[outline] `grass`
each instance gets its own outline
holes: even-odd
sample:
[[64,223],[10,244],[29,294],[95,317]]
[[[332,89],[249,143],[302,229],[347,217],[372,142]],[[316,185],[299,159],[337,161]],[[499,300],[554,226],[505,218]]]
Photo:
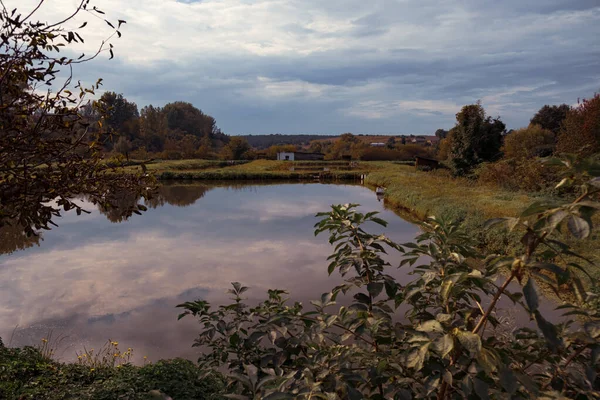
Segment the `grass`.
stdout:
[[[487,219],[508,216],[517,216],[528,206],[536,201],[550,198],[546,195],[507,191],[495,187],[482,185],[470,180],[450,177],[449,172],[441,170],[430,172],[418,171],[413,167],[388,163],[369,173],[364,183],[372,187],[386,187],[385,194],[386,204],[419,220],[424,220],[428,215],[445,216],[462,220],[465,227],[479,242],[486,251],[504,254],[512,253],[521,249],[520,239],[521,235],[497,229],[487,231],[482,228]],[[578,252],[598,262],[600,258],[597,250],[600,246],[600,238],[597,233],[583,241],[565,240]],[[592,271],[594,276],[600,277],[600,271]]]
[[[346,179],[356,179],[372,170],[375,166],[371,163],[360,163],[358,167],[350,168],[347,162],[299,162],[264,160],[257,160],[249,162],[240,162],[232,164],[221,161],[195,160],[178,160],[176,161],[157,161],[146,164],[148,171],[155,173],[159,180],[185,179],[190,180],[266,180],[270,179],[289,180],[306,180],[313,179],[317,176],[323,179],[341,180]],[[140,166],[126,166],[125,170],[139,170]]]
[[15,348],[4,347],[0,342],[0,399],[43,399],[47,400],[70,399],[90,399],[99,400],[128,399],[132,400],[151,399],[164,399],[163,394],[175,399],[221,399],[220,393],[224,390],[224,382],[221,376],[214,374],[202,377],[204,372],[190,361],[182,359],[164,360],[142,366],[135,366],[130,364],[106,365],[68,364],[57,362],[46,356],[38,349],[33,347]]

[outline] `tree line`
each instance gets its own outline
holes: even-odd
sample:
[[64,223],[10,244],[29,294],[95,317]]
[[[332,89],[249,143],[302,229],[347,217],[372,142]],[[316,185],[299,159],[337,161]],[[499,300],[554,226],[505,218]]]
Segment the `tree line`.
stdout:
[[600,152],[600,95],[596,94],[591,98],[582,100],[574,107],[565,104],[557,105],[545,105],[532,117],[528,126],[521,129],[506,131],[506,127],[499,117],[493,118],[487,115],[480,103],[464,106],[456,116],[456,125],[448,131],[437,130],[442,138],[437,149],[436,158],[445,163],[456,176],[466,176],[478,178],[483,182],[494,183],[507,189],[542,190],[551,187],[556,176],[551,169],[544,168],[538,163],[530,163],[529,160],[536,157],[545,157],[557,154],[571,154],[586,157]]

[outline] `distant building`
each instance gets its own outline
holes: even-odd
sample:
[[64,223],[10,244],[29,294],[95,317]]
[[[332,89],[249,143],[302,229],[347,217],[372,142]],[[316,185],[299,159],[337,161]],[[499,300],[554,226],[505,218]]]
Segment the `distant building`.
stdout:
[[324,160],[324,154],[320,153],[298,152],[278,152],[277,155],[277,160],[298,161],[310,161],[314,160],[316,161],[320,160]]
[[374,142],[370,143],[370,146],[373,147],[385,147],[386,145],[385,143],[381,142]]

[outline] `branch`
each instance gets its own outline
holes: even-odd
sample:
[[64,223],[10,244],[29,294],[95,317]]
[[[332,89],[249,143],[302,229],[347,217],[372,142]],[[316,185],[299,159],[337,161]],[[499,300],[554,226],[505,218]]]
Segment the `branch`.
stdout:
[[473,330],[472,333],[477,333],[483,326],[494,309],[498,300],[510,283],[516,276],[516,271],[513,271],[495,295],[486,312],[479,321],[477,325]]

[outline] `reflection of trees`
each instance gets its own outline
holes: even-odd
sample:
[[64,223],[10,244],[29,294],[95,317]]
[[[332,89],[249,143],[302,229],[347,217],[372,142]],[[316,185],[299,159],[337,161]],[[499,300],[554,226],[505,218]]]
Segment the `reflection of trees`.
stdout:
[[128,219],[133,214],[134,210],[137,210],[137,205],[140,198],[135,193],[128,191],[123,191],[111,195],[109,201],[112,206],[98,204],[98,208],[101,214],[105,215],[111,222],[118,223]]
[[152,208],[156,208],[168,204],[181,207],[186,207],[191,205],[204,196],[211,188],[204,185],[192,185],[170,184],[160,185],[155,196],[146,202],[147,205]]
[[6,224],[0,228],[0,254],[10,254],[16,251],[23,250],[33,246],[34,245],[38,245],[41,238],[41,235],[32,235],[28,237],[24,232],[22,228],[18,223],[12,222],[11,225]]

